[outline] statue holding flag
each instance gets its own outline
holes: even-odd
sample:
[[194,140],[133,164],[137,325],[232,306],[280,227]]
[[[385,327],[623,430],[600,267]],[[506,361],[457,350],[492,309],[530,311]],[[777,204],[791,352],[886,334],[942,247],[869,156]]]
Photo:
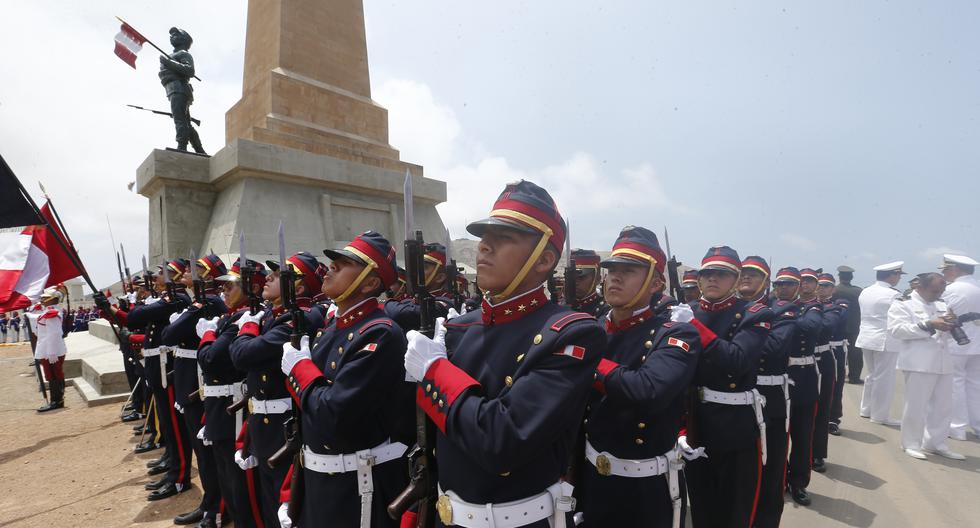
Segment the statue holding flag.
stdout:
[[171,110],[176,130],[177,150],[186,152],[188,141],[197,154],[206,154],[201,143],[198,133],[191,125],[189,108],[193,101],[193,89],[188,80],[196,74],[192,55],[188,51],[193,41],[192,37],[186,31],[172,26],[169,31],[170,41],[175,50],[169,56],[161,55],[159,76],[171,105]]

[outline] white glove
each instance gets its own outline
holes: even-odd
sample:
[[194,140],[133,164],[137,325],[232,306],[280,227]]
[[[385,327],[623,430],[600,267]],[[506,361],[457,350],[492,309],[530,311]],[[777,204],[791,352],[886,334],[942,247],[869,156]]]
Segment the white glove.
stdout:
[[181,312],[176,312],[170,315],[169,320],[171,324],[181,316],[186,310],[187,309],[183,310],[179,311]]
[[288,501],[281,504],[278,510],[278,516],[281,528],[292,528],[292,522],[288,515]]
[[261,320],[264,315],[264,311],[260,310],[254,314],[254,315],[247,311],[239,318],[235,324],[241,329],[246,323],[252,322],[261,325]]
[[258,463],[256,458],[252,455],[250,455],[246,458],[242,458],[242,450],[238,449],[235,453],[234,458],[236,463],[243,471],[252,468],[257,467]]
[[681,455],[687,460],[693,460],[697,458],[708,458],[704,447],[700,447],[696,449],[692,448],[687,441],[686,435],[678,437],[677,444],[681,451]]
[[137,301],[137,297],[136,292],[129,292],[125,297],[130,304],[134,306]]
[[196,332],[199,338],[203,338],[204,334],[208,331],[216,331],[219,317],[215,317],[210,320],[202,317],[203,318],[199,319],[196,325]]
[[337,304],[333,303],[334,304],[331,304],[327,310],[326,314],[326,318],[329,319],[335,316],[338,310],[338,308]]
[[415,330],[409,331],[406,335],[408,343],[405,359],[406,378],[415,381],[421,381],[432,364],[439,359],[447,357],[445,342],[446,329],[444,325],[445,319],[440,317],[436,321],[433,340]]
[[461,315],[454,307],[450,307],[446,316],[445,320],[448,321],[452,319]]
[[160,301],[162,299],[159,297],[153,297],[151,296],[144,299],[144,305],[151,305],[155,303]]
[[688,304],[679,304],[670,307],[671,313],[670,321],[677,322],[687,323],[694,319],[693,311]]
[[464,315],[468,312],[467,305],[464,303],[461,307],[460,315]]
[[301,340],[300,349],[294,348],[289,341],[285,342],[282,347],[283,351],[281,362],[281,369],[284,374],[288,376],[298,362],[304,359],[311,359],[311,353],[309,347],[309,335],[302,335]]

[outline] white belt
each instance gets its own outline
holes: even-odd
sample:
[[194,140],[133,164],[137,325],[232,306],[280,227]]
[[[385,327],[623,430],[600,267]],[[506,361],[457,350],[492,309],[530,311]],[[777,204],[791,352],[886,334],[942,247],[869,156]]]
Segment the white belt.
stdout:
[[822,353],[830,350],[831,346],[830,344],[822,344],[824,345],[819,345],[815,347],[814,352],[816,354]]
[[176,357],[188,359],[197,359],[197,349],[171,348],[174,352]]
[[789,389],[790,381],[788,374],[779,375],[759,376],[757,378],[757,386],[782,386],[783,388],[786,410],[786,431],[789,432],[789,419],[791,404]]
[[155,347],[157,348],[143,349],[142,351],[142,355],[144,358],[149,357],[159,356],[161,352],[161,347]]
[[203,385],[203,393],[204,397],[222,397],[237,396],[243,394],[243,389],[242,391],[243,383],[241,382],[225,385]]
[[840,340],[838,341],[830,341],[829,344],[832,347],[843,347],[846,342],[845,340]]
[[762,410],[765,403],[765,398],[755,389],[743,392],[727,392],[717,391],[704,387],[699,387],[700,400],[703,402],[710,402],[728,405],[750,405],[754,410],[756,417],[761,439],[762,461],[765,466],[767,462],[766,427]]
[[373,448],[359,451],[353,454],[327,455],[314,453],[308,446],[303,445],[302,458],[304,468],[320,473],[341,473],[357,471],[358,491],[361,498],[361,505],[360,528],[371,528],[372,505],[374,492],[372,471],[372,467],[402,457],[408,448],[405,444],[399,442],[393,443],[387,440],[380,445]]
[[252,396],[249,405],[250,413],[257,414],[284,414],[292,409],[292,398],[285,398],[269,400],[259,400]]
[[362,464],[377,465],[402,457],[409,447],[400,442],[392,443],[387,442],[370,449],[359,451],[353,454],[328,455],[315,453],[307,446],[303,446],[303,467],[319,473],[345,473],[359,470]]
[[456,525],[466,528],[515,528],[532,524],[545,519],[551,519],[551,528],[566,528],[565,514],[575,509],[575,500],[572,496],[573,487],[569,483],[560,481],[541,493],[521,500],[498,504],[474,504],[463,501],[453,491],[438,489],[439,493],[436,508],[442,523],[447,526]]
[[673,527],[680,527],[681,502],[679,480],[679,472],[684,466],[682,451],[677,445],[663,455],[648,459],[637,460],[621,459],[614,456],[607,452],[598,452],[587,439],[585,449],[586,457],[596,468],[599,473],[604,476],[613,475],[624,477],[635,478],[657,476],[667,473],[668,486],[673,508]]
[[802,357],[788,357],[788,366],[800,366],[811,365],[815,363],[815,358],[812,356],[806,356]]

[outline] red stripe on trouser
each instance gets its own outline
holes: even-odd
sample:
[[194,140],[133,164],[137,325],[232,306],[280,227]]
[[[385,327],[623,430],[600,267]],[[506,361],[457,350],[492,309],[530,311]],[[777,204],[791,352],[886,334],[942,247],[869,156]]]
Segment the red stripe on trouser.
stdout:
[[221,498],[219,504],[219,514],[223,516],[224,516],[226,508],[226,504],[224,498]]
[[[167,387],[168,403],[168,409],[174,432],[174,437],[178,454],[180,461],[180,469],[179,474],[182,478],[185,475],[187,462],[186,457],[185,446],[183,445],[175,407],[174,393],[174,389],[172,385]],[[179,482],[182,484],[188,484],[185,482]]]
[[252,514],[258,528],[264,528],[264,523],[257,499],[254,478],[254,470],[252,469],[245,470],[246,476],[246,480],[250,505]]
[[41,359],[41,365],[45,379],[49,381],[56,379],[60,380],[64,379],[63,366],[65,356],[60,356],[53,364],[47,359]]
[[749,526],[753,526],[757,510],[761,488],[762,472],[762,468],[763,464],[762,459],[762,447],[761,445],[762,439],[761,436],[757,442],[757,480],[755,490],[755,495],[753,503]]
[[[810,443],[810,450],[808,460],[808,469],[812,471],[813,455],[813,441],[815,429],[816,420],[818,413],[820,402],[818,397],[818,401],[814,404],[813,427],[811,428]],[[807,478],[809,481],[809,474]]]

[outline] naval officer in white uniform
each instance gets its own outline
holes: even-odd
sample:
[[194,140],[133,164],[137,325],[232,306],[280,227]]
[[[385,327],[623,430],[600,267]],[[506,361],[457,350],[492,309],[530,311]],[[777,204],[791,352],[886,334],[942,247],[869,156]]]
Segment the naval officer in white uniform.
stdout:
[[876,282],[862,291],[859,297],[859,303],[861,315],[861,325],[855,345],[863,351],[864,364],[866,375],[859,416],[870,418],[872,422],[887,425],[900,425],[898,421],[890,420],[889,414],[894,394],[896,367],[898,356],[894,348],[893,338],[888,337],[887,327],[888,311],[893,301],[900,296],[900,292],[894,288],[904,273],[902,270],[903,260],[880,265],[872,269],[876,272]]
[[[950,437],[960,440],[965,440],[969,428],[973,430],[974,435],[980,437],[980,321],[963,324],[963,330],[971,342],[965,346],[950,345],[950,352],[953,356],[952,398],[953,402]],[[969,257],[960,255],[944,254],[941,269],[944,277],[948,283],[943,297],[951,311],[958,316],[970,313],[980,313],[980,283],[974,275],[974,270],[980,263]]]
[[905,375],[905,405],[901,426],[901,445],[907,455],[919,459],[926,459],[925,453],[934,453],[949,459],[964,460],[964,456],[949,449],[946,443],[952,410],[952,385],[953,359],[948,347],[956,346],[948,333],[955,319],[941,298],[946,285],[943,276],[934,272],[919,275],[919,283],[908,299],[893,302],[888,313],[888,333],[894,340],[898,355],[898,367]]

